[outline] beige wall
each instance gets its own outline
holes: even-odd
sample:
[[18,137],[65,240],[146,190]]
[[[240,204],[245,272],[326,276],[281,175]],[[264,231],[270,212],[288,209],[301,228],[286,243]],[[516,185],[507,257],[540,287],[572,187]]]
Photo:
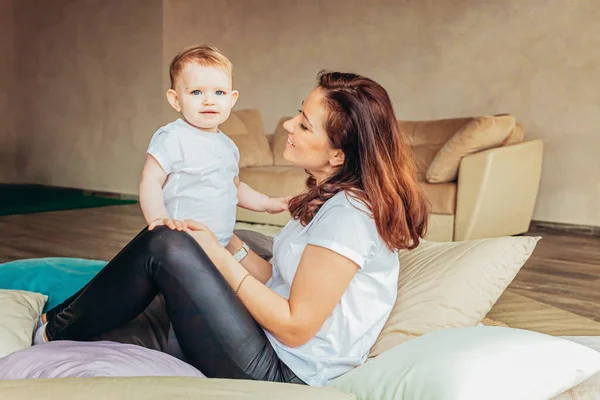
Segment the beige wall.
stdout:
[[16,121],[19,131],[17,165],[25,181],[136,194],[139,172],[148,140],[156,128],[172,116],[164,99],[168,61],[181,47],[193,43],[213,43],[222,49],[234,62],[236,87],[242,92],[237,108],[256,107],[264,113],[266,131],[272,131],[279,116],[293,114],[314,84],[315,73],[322,68],[356,71],[377,79],[389,90],[400,119],[422,119],[511,112],[526,126],[528,138],[543,138],[546,144],[545,165],[535,219],[540,220],[600,226],[600,164],[595,156],[600,145],[600,23],[600,8],[595,0],[503,0],[406,0],[402,1],[314,0],[229,0],[202,2],[195,0],[54,0],[50,2],[16,1],[18,77],[21,96]]
[[14,127],[14,104],[11,100],[12,86],[14,78],[14,30],[12,14],[12,0],[0,0],[0,114],[0,183],[9,183],[17,181],[16,164],[16,135]]
[[206,42],[218,45],[231,59],[235,68],[235,81],[241,94],[238,107],[257,107],[263,112],[266,130],[272,131],[280,116],[294,113],[303,98],[313,87],[315,74],[322,68],[346,70],[366,74],[387,87],[400,119],[423,119],[511,112],[526,126],[528,138],[542,138],[546,145],[543,177],[534,219],[538,220],[600,226],[600,164],[597,157],[600,140],[600,9],[596,0],[503,0],[407,0],[403,1],[313,0],[255,0],[210,2],[210,18],[195,0],[164,0],[164,65],[180,47],[195,42]]
[[91,1],[55,0],[43,2],[32,0],[15,1],[18,58],[19,108],[16,117],[19,134],[17,163],[22,181],[114,192],[137,193],[137,184],[147,144],[153,132],[162,121],[161,116],[163,99],[161,81],[162,0],[113,0]]

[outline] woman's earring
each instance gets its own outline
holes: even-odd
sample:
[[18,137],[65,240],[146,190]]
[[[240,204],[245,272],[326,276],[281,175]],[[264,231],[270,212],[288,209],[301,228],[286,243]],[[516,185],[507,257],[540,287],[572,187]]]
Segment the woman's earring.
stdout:
[[335,166],[335,164],[333,160],[330,160],[330,164],[331,166]]

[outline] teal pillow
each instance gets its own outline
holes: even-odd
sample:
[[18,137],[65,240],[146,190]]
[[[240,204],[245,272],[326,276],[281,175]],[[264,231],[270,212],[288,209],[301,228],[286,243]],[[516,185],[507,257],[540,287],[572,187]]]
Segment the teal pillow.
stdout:
[[106,265],[106,261],[71,258],[38,258],[18,260],[0,264],[0,289],[24,290],[48,295],[48,300],[44,308],[44,312],[63,302],[87,283]]

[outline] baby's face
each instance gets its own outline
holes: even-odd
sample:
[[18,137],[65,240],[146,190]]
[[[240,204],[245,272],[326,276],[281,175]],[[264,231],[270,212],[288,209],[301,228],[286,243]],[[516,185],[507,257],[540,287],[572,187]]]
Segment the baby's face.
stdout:
[[192,125],[205,131],[218,132],[218,126],[224,122],[229,117],[231,110],[238,98],[238,92],[232,90],[232,80],[228,73],[219,68],[203,66],[193,63],[188,63],[177,78],[175,90],[177,94],[179,108],[174,106],[176,110],[181,112],[186,121]]

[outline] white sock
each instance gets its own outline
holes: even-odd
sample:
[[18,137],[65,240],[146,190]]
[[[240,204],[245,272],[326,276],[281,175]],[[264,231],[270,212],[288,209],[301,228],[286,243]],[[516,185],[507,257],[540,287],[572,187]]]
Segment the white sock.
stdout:
[[40,319],[34,331],[34,333],[32,343],[34,345],[46,343],[46,341],[44,338],[44,334],[47,323],[42,323],[41,318]]
[[34,330],[34,334],[43,324],[41,316],[39,317],[41,318],[39,318],[36,326]]

